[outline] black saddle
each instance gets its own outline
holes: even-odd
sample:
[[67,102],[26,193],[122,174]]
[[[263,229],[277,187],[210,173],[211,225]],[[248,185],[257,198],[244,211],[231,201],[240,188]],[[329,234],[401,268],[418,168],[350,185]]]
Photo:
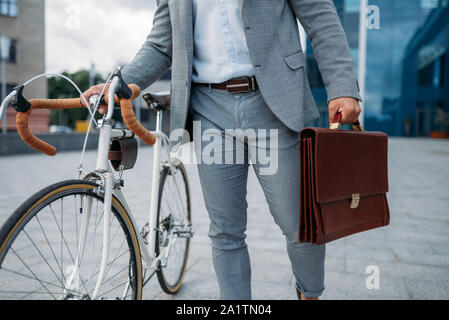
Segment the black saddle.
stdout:
[[167,93],[147,93],[143,95],[143,97],[146,102],[151,110],[158,111],[166,111],[170,109],[171,103],[171,95]]

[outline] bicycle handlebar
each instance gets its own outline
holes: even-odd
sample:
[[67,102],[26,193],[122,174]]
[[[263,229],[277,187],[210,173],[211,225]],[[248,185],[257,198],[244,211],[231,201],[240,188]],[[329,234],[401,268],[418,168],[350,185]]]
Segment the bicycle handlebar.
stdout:
[[131,101],[136,97],[139,96],[141,91],[139,87],[135,85],[131,85],[129,86],[133,93],[131,99],[124,99],[120,100],[121,109],[122,117],[129,130],[135,134],[148,145],[153,146],[156,142],[156,137],[148,130],[142,126],[136,118]]
[[[136,85],[132,84],[128,86],[132,92],[131,98],[118,100],[117,96],[115,102],[120,102],[121,110],[122,117],[125,123],[129,130],[135,134],[143,141],[148,145],[151,146],[155,144],[157,139],[150,131],[143,127],[141,123],[137,119],[133,110],[132,101],[140,95],[141,89]],[[106,96],[106,103],[108,103],[108,99]]]
[[[60,99],[52,100],[48,99],[40,100],[30,100],[29,102],[31,106],[27,112],[19,112],[16,118],[17,130],[23,141],[33,148],[41,152],[50,156],[55,156],[57,152],[56,148],[35,136],[29,128],[29,118],[33,109],[51,109],[55,110],[62,109],[67,109],[84,108],[79,98],[73,99]],[[115,94],[115,102],[119,102],[121,106],[122,117],[129,130],[135,134],[150,146],[156,144],[156,137],[148,130],[142,126],[136,118],[132,105],[132,100],[136,98],[140,95],[141,89],[136,85],[131,84],[129,87],[133,93],[129,99],[119,99]],[[106,96],[106,102],[108,100]]]
[[54,147],[40,139],[35,136],[29,128],[29,118],[31,114],[33,109],[73,109],[82,107],[80,99],[60,99],[56,100],[30,100],[31,108],[26,112],[18,112],[16,119],[17,130],[23,141],[33,148],[41,152],[50,156],[56,155],[57,151]]

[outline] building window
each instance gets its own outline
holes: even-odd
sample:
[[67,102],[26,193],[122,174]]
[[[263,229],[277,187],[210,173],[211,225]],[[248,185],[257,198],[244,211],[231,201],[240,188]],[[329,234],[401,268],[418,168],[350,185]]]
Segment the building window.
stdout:
[[442,88],[444,83],[443,81],[444,77],[444,56],[437,59],[433,62],[427,66],[423,68],[418,71],[418,85],[422,87]]
[[345,0],[344,7],[345,12],[348,13],[358,13],[360,10],[360,0]]
[[16,17],[18,14],[18,9],[17,0],[0,0],[0,15],[8,16],[12,17]]
[[449,0],[421,0],[421,7],[424,9],[431,9],[440,8],[448,6],[449,2]]
[[10,53],[8,62],[11,63],[17,63],[17,40],[12,40],[11,43],[10,49]]
[[[7,84],[6,89],[6,94],[8,94],[12,92],[15,87],[17,87],[17,85],[15,84],[9,84],[11,83]],[[0,81],[0,88],[2,87],[2,83]]]

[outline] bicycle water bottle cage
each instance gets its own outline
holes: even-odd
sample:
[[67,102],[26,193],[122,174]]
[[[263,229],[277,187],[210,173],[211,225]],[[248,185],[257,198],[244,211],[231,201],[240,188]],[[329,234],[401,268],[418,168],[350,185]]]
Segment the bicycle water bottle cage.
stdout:
[[132,95],[132,91],[131,90],[128,86],[123,79],[121,72],[121,69],[114,74],[114,78],[116,75],[119,79],[119,86],[117,90],[116,94],[119,99],[130,99]]
[[11,102],[12,107],[18,112],[23,113],[25,113],[29,111],[31,107],[31,103],[23,96],[23,91],[24,87],[25,86],[21,85],[16,87],[12,90],[16,90],[16,95],[15,99],[16,100]]

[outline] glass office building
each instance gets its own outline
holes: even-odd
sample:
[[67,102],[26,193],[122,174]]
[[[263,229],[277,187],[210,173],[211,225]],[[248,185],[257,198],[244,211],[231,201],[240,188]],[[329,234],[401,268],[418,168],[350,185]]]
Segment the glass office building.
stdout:
[[[449,128],[449,0],[369,0],[370,9],[368,13],[366,81],[365,127],[371,131],[383,131],[393,136],[429,136],[443,133],[447,135]],[[357,68],[358,61],[360,0],[334,0],[337,9],[346,32],[353,57]],[[326,93],[310,43],[307,47],[308,74],[313,93],[319,106],[322,116],[314,125],[326,126],[328,121]]]

